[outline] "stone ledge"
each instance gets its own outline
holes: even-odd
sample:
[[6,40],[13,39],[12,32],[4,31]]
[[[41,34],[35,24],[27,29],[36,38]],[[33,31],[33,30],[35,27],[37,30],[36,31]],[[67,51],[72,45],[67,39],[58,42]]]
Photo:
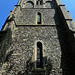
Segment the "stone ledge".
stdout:
[[61,6],[66,6],[62,4],[63,5],[58,5]]
[[6,72],[6,70],[2,70],[1,73]]
[[17,22],[16,26],[55,26],[59,24],[53,24],[49,25],[51,24],[47,25],[41,24],[42,25],[37,25],[33,24],[35,25],[30,25],[26,24],[28,25],[22,24],[18,24]]
[[20,56],[22,54],[18,54],[17,55],[16,53],[11,55],[15,56]]
[[17,6],[21,6],[19,5],[14,5]]
[[71,21],[66,20],[66,22],[68,26],[71,31],[75,32],[75,24],[73,20]]
[[46,67],[42,68],[40,68],[32,69],[33,73],[35,71],[46,71]]
[[72,20],[72,18],[68,11],[66,10],[65,6],[59,6],[61,11],[63,15],[66,20]]
[[60,0],[56,0],[57,5],[60,6],[58,5],[63,5],[61,1]]

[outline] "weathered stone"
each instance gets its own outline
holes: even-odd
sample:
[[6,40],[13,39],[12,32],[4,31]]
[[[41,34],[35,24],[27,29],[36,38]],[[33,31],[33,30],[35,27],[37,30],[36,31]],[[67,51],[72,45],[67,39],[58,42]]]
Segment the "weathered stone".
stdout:
[[[42,5],[37,5],[33,3],[36,3],[36,0],[29,0],[31,1],[25,0],[19,0],[18,4],[14,9],[12,13],[11,11],[9,18],[7,19],[11,21],[7,21],[5,25],[0,33],[0,69],[2,73],[0,73],[0,74],[5,75],[64,75],[75,75],[74,68],[75,60],[74,62],[75,44],[74,27],[70,25],[74,24],[73,23],[73,21],[69,20],[67,22],[67,19],[71,19],[70,14],[68,17],[68,14],[64,11],[62,10],[66,9],[61,6],[63,5],[60,0],[44,0]],[[43,65],[44,63],[43,68],[35,68],[36,61],[35,59],[37,56],[37,42],[41,42],[42,44]],[[41,14],[41,24],[37,24],[37,13],[40,12]],[[11,17],[15,17],[11,20],[10,19]],[[29,6],[25,6],[25,4],[27,5]],[[73,28],[73,32],[71,31]],[[32,2],[31,3],[31,4],[28,3]],[[6,32],[6,33],[4,32],[5,30]],[[66,16],[64,15],[67,14]],[[48,6],[47,4],[48,2]],[[50,4],[50,8],[49,6]]]

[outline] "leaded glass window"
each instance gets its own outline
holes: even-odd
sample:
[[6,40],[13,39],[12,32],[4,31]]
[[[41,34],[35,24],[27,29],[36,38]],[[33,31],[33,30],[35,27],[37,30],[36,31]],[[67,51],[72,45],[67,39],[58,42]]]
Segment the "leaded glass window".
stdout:
[[42,43],[41,42],[37,42],[37,58],[36,67],[39,68],[43,68],[43,58],[42,47]]
[[38,13],[37,16],[37,24],[41,24],[41,13]]

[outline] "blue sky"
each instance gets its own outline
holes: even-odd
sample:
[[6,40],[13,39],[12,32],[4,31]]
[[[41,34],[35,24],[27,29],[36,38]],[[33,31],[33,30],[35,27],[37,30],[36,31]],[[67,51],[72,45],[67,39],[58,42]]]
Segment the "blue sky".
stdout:
[[[18,1],[19,0],[1,0],[0,3],[0,31],[2,27],[5,22],[5,21],[8,16],[11,10],[12,11],[14,7],[14,5],[16,5]],[[61,0],[63,4],[65,4],[66,9],[69,11],[70,11],[70,13],[74,21],[75,21],[75,14],[74,16],[75,12],[75,0]]]

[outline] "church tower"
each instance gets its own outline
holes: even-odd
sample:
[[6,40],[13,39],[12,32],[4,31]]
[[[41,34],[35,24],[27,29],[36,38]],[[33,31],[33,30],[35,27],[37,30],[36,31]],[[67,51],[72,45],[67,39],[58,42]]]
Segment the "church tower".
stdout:
[[1,31],[0,32],[0,75],[75,75],[75,59],[74,61],[75,57],[75,24],[72,18],[67,10],[66,11],[65,5],[62,4],[60,0],[19,0],[13,11],[11,11]]

